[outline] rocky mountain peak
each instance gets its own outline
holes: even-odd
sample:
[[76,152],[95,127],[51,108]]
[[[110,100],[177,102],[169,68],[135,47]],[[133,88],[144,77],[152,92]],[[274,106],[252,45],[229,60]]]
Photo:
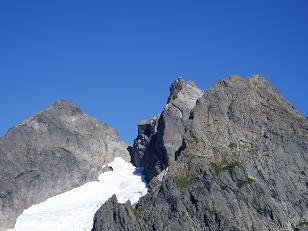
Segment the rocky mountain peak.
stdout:
[[196,102],[196,98],[197,99],[203,95],[203,91],[199,88],[197,86],[194,82],[190,81],[186,82],[182,79],[178,79],[173,82],[170,87],[170,95],[168,99],[167,104],[166,106],[169,107],[169,105],[177,106],[183,110],[187,110],[185,109],[191,110],[194,106]]
[[[133,159],[137,159],[137,164],[144,167],[146,176],[149,181],[150,194],[141,199],[134,209],[126,203],[121,211],[117,210],[117,203],[113,199],[100,208],[95,218],[94,231],[109,230],[244,230],[306,230],[308,221],[307,192],[308,152],[308,121],[261,76],[257,75],[247,79],[234,75],[220,81],[204,93],[180,80],[173,82],[168,103],[153,125],[153,132],[146,135],[146,143],[142,139],[144,132],[140,130],[131,153]],[[102,224],[100,216],[108,217]],[[134,219],[126,219],[134,214]]]
[[[169,97],[166,105],[163,111],[159,115],[150,120],[144,121],[138,125],[138,137],[134,142],[134,146],[130,149],[133,163],[138,166],[146,167],[147,179],[150,180],[162,171],[167,168],[168,165],[176,159],[177,152],[182,145],[182,141],[186,122],[188,119],[191,111],[200,97],[204,94],[202,90],[197,87],[194,83],[190,81],[186,83],[183,79],[177,79],[171,84]],[[152,162],[156,162],[154,166]]]
[[50,111],[63,112],[69,114],[78,113],[82,113],[81,109],[76,105],[68,101],[61,99],[56,101],[49,107],[48,107],[46,111]]
[[[90,118],[87,115],[83,113],[81,109],[76,105],[72,103],[65,100],[57,100],[51,105],[42,111],[33,115],[33,116],[23,122],[21,125],[23,125],[35,128],[42,127],[46,126],[46,125],[51,123],[55,126],[62,126],[66,127],[71,126],[74,122],[75,121],[81,123],[79,122],[84,122],[87,120],[86,117]],[[94,121],[96,120],[91,118],[91,119],[89,120]]]
[[130,158],[127,148],[127,144],[120,140],[117,131],[89,116],[82,112],[79,107],[64,100],[59,100],[41,112],[36,114],[21,124],[9,130],[0,143],[0,231],[13,227],[15,220],[22,211],[32,205],[43,201],[52,196],[65,192],[81,185],[89,181],[95,180],[101,172],[101,167],[110,162],[116,157],[121,157],[129,162]]
[[171,98],[176,98],[176,97],[178,93],[179,92],[184,88],[186,84],[184,80],[182,79],[178,79],[174,81],[169,88],[170,94],[168,101],[169,103],[170,99]]
[[120,140],[116,131],[85,114],[75,105],[63,100],[58,101],[43,111],[35,115],[20,125],[10,130],[0,142],[0,231],[11,227],[22,210],[51,196],[64,192],[96,178],[102,170],[101,166],[111,161],[117,156],[132,162],[138,167],[144,167],[146,178],[149,183],[149,193],[132,207],[130,202],[120,205],[114,196],[98,210],[94,218],[93,231],[111,230],[193,230],[200,231],[223,230],[305,230],[308,226],[307,186],[308,158],[308,120],[297,111],[266,79],[258,74],[247,79],[236,76],[231,76],[218,82],[205,93],[192,82],[187,82],[179,78],[171,84],[169,97],[166,105],[158,116],[142,121],[138,125],[138,135],[128,153],[126,144]]
[[270,84],[263,76],[259,75],[254,75],[248,78],[243,78],[239,76],[235,75],[232,75],[220,81],[209,90],[214,90],[219,86],[221,85],[223,87],[230,88],[234,88],[234,90],[245,87],[248,87],[256,89],[258,88],[261,89],[266,89],[270,91],[274,91],[275,90]]

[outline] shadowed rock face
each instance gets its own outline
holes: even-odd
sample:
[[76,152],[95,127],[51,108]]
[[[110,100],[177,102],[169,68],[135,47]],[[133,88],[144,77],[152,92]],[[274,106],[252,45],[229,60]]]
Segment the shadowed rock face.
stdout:
[[[262,77],[256,76],[249,79],[231,77],[219,82],[199,99],[192,108],[187,108],[188,119],[181,120],[183,129],[177,130],[180,134],[174,135],[182,141],[173,142],[176,148],[166,148],[172,138],[169,132],[157,135],[169,126],[178,126],[171,116],[167,119],[161,114],[157,123],[145,123],[138,126],[146,129],[140,129],[132,153],[138,164],[145,167],[146,173],[150,180],[151,192],[140,200],[134,208],[127,204],[119,206],[114,198],[109,201],[99,209],[95,217],[93,230],[218,230],[304,230],[308,223],[308,175],[308,121],[287,102]],[[165,147],[163,156],[157,147]],[[137,141],[146,136],[147,141],[143,143]],[[156,168],[158,161],[165,163]],[[142,149],[138,149],[139,142],[143,145]],[[144,159],[150,160],[147,164]],[[166,134],[171,137],[166,139]]]
[[0,141],[0,230],[5,230],[14,226],[17,217],[22,211],[32,205],[43,201],[50,197],[77,187],[89,181],[96,179],[101,170],[102,165],[107,163],[113,160],[115,156],[119,156],[127,160],[131,160],[127,151],[127,145],[119,140],[117,132],[105,124],[101,124],[96,120],[83,113],[78,107],[65,101],[58,101],[42,112],[37,114],[22,124],[10,130]]

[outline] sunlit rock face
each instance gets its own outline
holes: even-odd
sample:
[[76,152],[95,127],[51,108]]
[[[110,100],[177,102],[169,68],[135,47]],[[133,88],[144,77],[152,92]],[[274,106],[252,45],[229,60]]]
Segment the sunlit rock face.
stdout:
[[116,155],[130,161],[130,158],[126,144],[120,140],[116,131],[105,124],[101,123],[82,112],[80,108],[68,102],[62,100],[56,102],[45,110],[35,115],[20,125],[11,129],[0,141],[0,230],[5,230],[14,226],[16,219],[21,213],[25,209],[32,205],[43,201],[50,197],[67,191],[77,187],[85,183],[96,179],[101,172],[101,166],[112,161]]
[[[56,230],[86,230],[101,231],[124,230],[128,231],[149,230],[233,230],[305,230],[308,225],[307,189],[308,155],[308,121],[263,78],[257,75],[245,80],[237,76],[232,76],[219,82],[205,93],[193,83],[178,79],[170,86],[170,95],[166,105],[158,116],[138,123],[138,135],[128,153],[126,145],[120,141],[116,132],[81,112],[79,108],[64,101],[60,101],[15,128],[11,129],[0,142],[0,198],[1,202],[0,225],[2,230],[13,226],[18,215],[29,206],[18,219],[15,230],[35,230],[38,226],[48,230],[49,226]],[[148,193],[141,171],[123,160],[129,160],[131,155],[133,165],[144,168],[144,174],[149,183]],[[91,182],[99,177],[99,181]],[[112,161],[108,166],[102,166]]]
[[196,100],[195,104],[176,104],[181,110],[174,109],[178,114],[165,112],[176,105],[170,105],[170,98],[176,100],[176,92],[181,92],[182,82],[174,82],[168,103],[158,118],[139,124],[139,134],[132,149],[132,158],[140,166],[144,166],[146,175],[150,181],[149,186],[150,193],[141,199],[133,209],[129,204],[118,208],[116,198],[112,198],[101,207],[96,214],[93,227],[93,231],[112,230],[203,230],[261,230],[306,230],[308,222],[308,196],[307,192],[308,152],[308,121],[273,88],[264,78],[257,76],[247,79],[233,76],[219,82]]
[[182,147],[183,136],[185,132],[185,125],[189,119],[190,113],[197,101],[205,93],[200,89],[191,81],[186,82],[180,78],[172,83],[170,90],[170,95],[166,105],[161,113],[156,117],[149,120],[141,121],[138,126],[138,137],[135,139],[133,147],[131,149],[133,163],[137,166],[144,166],[147,179],[149,181],[161,172],[169,165],[175,161]]

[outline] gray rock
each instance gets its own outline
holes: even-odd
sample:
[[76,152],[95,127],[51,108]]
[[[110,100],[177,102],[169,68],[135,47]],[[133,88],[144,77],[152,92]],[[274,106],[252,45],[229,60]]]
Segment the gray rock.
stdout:
[[113,168],[110,166],[107,165],[102,168],[102,173],[109,172],[109,171],[113,171]]
[[108,202],[101,206],[103,209],[98,210],[95,215],[94,225],[92,230],[99,230],[99,229],[111,231],[125,230],[128,231],[141,231],[136,221],[136,215],[137,217],[136,211],[131,206],[130,202],[123,204],[118,204],[117,199],[114,194],[108,201]]
[[189,118],[191,110],[195,105],[197,100],[203,95],[203,91],[198,88],[193,82],[186,83],[182,80],[175,80],[170,87],[170,95],[166,106],[160,115],[150,120],[141,122],[138,126],[138,136],[134,142],[134,145],[131,149],[133,163],[137,166],[141,166],[145,168],[146,177],[148,181],[165,169],[170,164],[176,160],[177,156],[177,152],[181,149],[186,122]]
[[22,124],[10,130],[0,141],[0,230],[5,230],[14,226],[16,219],[22,211],[32,205],[43,201],[52,196],[72,189],[92,180],[96,179],[101,170],[102,165],[112,161],[115,156],[119,156],[127,160],[130,160],[126,144],[120,140],[116,131],[105,124],[103,124],[85,114],[76,106],[65,101],[57,101],[44,111],[37,114]]
[[[148,176],[152,176],[153,190],[139,201],[134,208],[125,204],[125,210],[113,213],[113,216],[99,224],[96,222],[101,214],[105,214],[107,209],[111,210],[116,206],[109,201],[101,207],[95,217],[93,231],[108,230],[192,230],[306,230],[308,225],[308,180],[307,176],[308,168],[308,120],[298,112],[270,86],[266,80],[259,76],[255,76],[249,79],[234,76],[219,82],[199,99],[193,109],[186,110],[189,115],[188,120],[183,120],[184,130],[179,129],[175,137],[181,137],[181,142],[161,138],[158,146],[156,134],[175,124],[172,116],[166,120],[163,112],[160,118],[165,123],[159,122],[156,127],[157,133],[149,136],[148,145],[141,159],[149,155],[155,156],[146,158],[155,167],[158,161],[165,163],[163,177],[159,174],[163,168],[159,168],[160,171],[154,171],[141,160],[140,164],[146,166],[145,171],[149,171]],[[170,149],[165,148],[165,156],[161,155],[157,147],[167,147],[165,143],[172,144]],[[178,143],[182,143],[173,161],[169,161],[174,154],[173,144],[178,148]],[[135,219],[123,219],[133,212]],[[150,146],[152,152],[147,152]]]
[[144,120],[139,122],[138,127],[138,135],[136,139],[135,138],[133,147],[129,147],[129,148],[130,153],[134,153],[131,155],[132,161],[132,163],[136,166],[140,166],[142,165],[142,161],[144,157],[144,153],[145,153],[148,147],[153,135],[157,133],[157,128],[159,116],[157,116],[149,120]]

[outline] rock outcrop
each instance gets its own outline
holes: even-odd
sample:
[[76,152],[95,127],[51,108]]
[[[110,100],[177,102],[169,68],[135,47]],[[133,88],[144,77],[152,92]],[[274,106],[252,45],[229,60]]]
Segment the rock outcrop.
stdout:
[[117,132],[105,124],[101,124],[96,120],[83,113],[78,107],[65,101],[58,101],[42,112],[37,114],[22,124],[10,130],[0,141],[0,230],[5,230],[14,226],[16,218],[25,209],[32,205],[43,201],[50,197],[72,189],[92,180],[96,179],[101,170],[102,165],[112,161],[116,155],[130,161],[130,157],[125,143],[119,140]]
[[[120,206],[114,197],[103,205],[97,212],[94,219],[93,231],[110,230],[258,230],[308,230],[308,121],[259,75],[248,79],[233,77],[220,81],[206,93],[194,95],[191,105],[182,102],[188,97],[177,97],[187,83],[173,84],[170,98],[166,107],[159,117],[139,125],[139,133],[131,152],[135,164],[145,167],[147,177],[153,190],[144,197],[133,207],[128,203]],[[181,101],[180,105],[170,102]]]
[[153,118],[147,121],[141,121],[138,127],[138,136],[134,143],[134,145],[131,150],[132,154],[132,160],[135,165],[144,167],[147,179],[149,181],[156,176],[168,166],[176,160],[178,154],[181,150],[184,132],[185,132],[185,125],[189,118],[190,112],[195,105],[197,100],[203,95],[203,91],[201,90],[192,82],[185,83],[184,80],[177,80],[170,86],[170,95],[168,99],[167,104],[159,116]]

